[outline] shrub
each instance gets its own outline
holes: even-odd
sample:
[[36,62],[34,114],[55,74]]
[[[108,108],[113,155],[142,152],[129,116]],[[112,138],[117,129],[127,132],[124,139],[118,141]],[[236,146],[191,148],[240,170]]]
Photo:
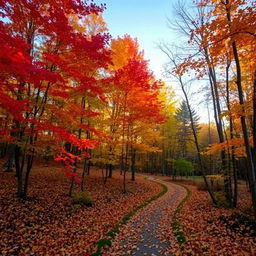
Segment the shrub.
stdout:
[[216,201],[217,201],[217,206],[220,207],[228,208],[230,207],[230,203],[228,202],[227,201],[225,196],[225,192],[223,191],[218,191],[220,192],[216,192],[214,193]]
[[174,168],[176,171],[177,172],[181,175],[187,175],[191,174],[194,170],[194,168],[192,162],[188,161],[187,160],[183,158],[180,158],[174,161]]
[[[224,186],[223,182],[216,181],[212,182],[210,180],[209,185],[214,192],[217,192],[224,191]],[[194,185],[196,185],[198,189],[198,190],[203,191],[207,191],[207,189],[204,181],[195,181]]]
[[74,204],[76,204],[88,206],[90,207],[93,206],[93,200],[90,195],[86,192],[77,192],[72,195],[72,196]]

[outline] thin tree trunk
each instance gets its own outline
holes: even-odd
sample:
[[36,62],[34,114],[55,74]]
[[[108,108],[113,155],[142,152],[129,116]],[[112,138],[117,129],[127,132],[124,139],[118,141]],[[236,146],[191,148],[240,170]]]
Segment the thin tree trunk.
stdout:
[[80,186],[81,191],[84,191],[85,181],[86,174],[87,170],[87,160],[85,159],[83,167],[82,178],[82,180]]
[[92,162],[88,161],[87,166],[87,174],[89,177],[91,168],[91,163]]
[[23,187],[22,170],[20,164],[20,147],[16,145],[15,150],[15,164],[16,168],[17,182],[17,186],[18,192],[17,190],[18,197],[23,197]]
[[[212,96],[214,104],[214,111],[215,121],[219,138],[219,142],[222,143],[225,141],[224,138],[224,134],[222,121],[221,112],[222,114],[220,103],[219,95],[216,77],[215,70],[212,66],[211,68],[211,62],[209,56],[207,47],[203,50],[205,51],[205,56],[208,67],[210,79]],[[229,181],[229,175],[227,165],[225,150],[222,150],[220,154],[221,154],[221,159],[222,169],[224,172],[224,176],[225,176],[224,180],[225,196],[228,203],[229,204],[231,204],[231,184]]]
[[[74,190],[75,180],[73,176],[70,184],[70,187],[68,195],[69,196],[71,197],[73,193]],[[73,170],[74,175],[76,172],[76,166]]]
[[103,181],[104,181],[104,184],[106,184],[108,176],[109,176],[109,166],[107,163],[105,166],[105,173]]
[[194,140],[197,152],[197,155],[201,172],[202,173],[205,184],[211,198],[213,203],[216,204],[217,204],[216,200],[214,196],[214,194],[208,182],[203,170],[204,167],[203,166],[198,140],[194,123],[192,112],[187,95],[183,86],[182,87],[182,88],[184,95],[186,99],[187,105],[189,112],[191,123],[191,127],[193,132]]
[[108,178],[112,178],[113,170],[113,165],[111,164],[109,164],[109,171]]
[[[256,217],[256,189],[255,170],[254,161],[250,146],[248,130],[246,122],[245,112],[244,105],[244,98],[242,84],[242,75],[239,57],[237,48],[235,40],[233,40],[232,43],[232,49],[235,61],[236,67],[237,83],[237,87],[239,98],[239,102],[242,108],[242,114],[240,118],[241,122],[244,140],[246,151],[248,167],[250,183],[251,187],[251,193],[253,206],[254,214],[255,219]],[[229,0],[226,0],[225,4],[226,8],[227,20],[231,23],[230,4]]]
[[[30,173],[32,169],[34,158],[34,156],[32,155],[28,155],[27,158],[27,165],[25,177],[24,184],[23,196],[26,197],[27,197],[28,188],[29,180]],[[33,155],[34,151],[34,149],[32,153]]]
[[125,193],[127,192],[126,185],[126,173],[128,169],[128,156],[129,146],[128,142],[129,136],[129,126],[128,124],[127,135],[126,149],[125,152],[125,159],[123,175],[123,192]]
[[[234,208],[235,206],[236,208],[237,204],[238,188],[237,172],[235,158],[235,150],[234,146],[231,146],[231,161],[233,172],[234,186],[234,190],[232,198],[232,202]],[[226,68],[226,87],[227,103],[227,107],[230,114],[231,109],[230,104],[230,94],[229,89],[230,91],[229,84],[229,73],[230,61],[228,61]],[[232,140],[234,138],[233,129],[233,121],[232,116],[233,115],[229,114],[230,139]]]
[[136,155],[136,151],[133,147],[131,151],[132,152],[131,165],[131,180],[134,181],[135,181],[135,167]]

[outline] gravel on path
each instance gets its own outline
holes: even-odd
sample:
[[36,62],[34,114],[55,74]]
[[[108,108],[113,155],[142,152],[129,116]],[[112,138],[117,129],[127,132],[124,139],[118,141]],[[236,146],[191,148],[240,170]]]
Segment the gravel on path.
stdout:
[[152,256],[159,256],[166,255],[171,256],[171,254],[167,252],[170,251],[170,247],[178,246],[176,240],[172,233],[171,227],[172,217],[178,205],[186,195],[186,192],[184,188],[178,185],[153,178],[148,178],[168,186],[168,190],[165,195],[149,204],[148,206],[138,211],[119,232],[113,241],[112,246],[102,255],[111,255],[126,256],[130,255],[141,256],[145,255]]

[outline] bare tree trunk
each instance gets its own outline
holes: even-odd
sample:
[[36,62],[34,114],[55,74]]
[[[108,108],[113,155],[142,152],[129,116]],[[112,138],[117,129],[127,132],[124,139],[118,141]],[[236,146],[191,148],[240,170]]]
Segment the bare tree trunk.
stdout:
[[[74,190],[75,180],[73,176],[70,184],[70,187],[68,195],[69,196],[71,197],[73,193]],[[76,171],[76,166],[73,170],[74,175],[75,174],[77,170]]]
[[[216,75],[214,67],[212,67],[209,55],[208,50],[207,48],[204,48],[206,62],[207,62],[209,72],[209,76],[211,85],[211,89],[214,106],[214,116],[219,138],[219,142],[222,143],[225,141],[224,136],[222,117],[221,115],[222,113],[220,103],[219,91],[218,90]],[[225,196],[227,201],[231,206],[231,185],[229,171],[226,158],[225,150],[221,150],[221,157],[222,169],[224,172],[224,176],[225,176],[224,180]]]
[[82,180],[80,186],[81,191],[84,191],[85,181],[85,179],[87,171],[87,160],[85,159],[83,167],[82,178]]
[[[236,207],[237,205],[238,187],[237,180],[237,172],[235,158],[235,150],[234,146],[231,146],[231,158],[230,160],[232,165],[234,184],[234,190],[232,198],[232,203],[233,207]],[[227,103],[227,107],[229,112],[229,114],[231,110],[230,103],[230,94],[229,89],[230,91],[229,84],[229,73],[230,61],[228,61],[226,68],[226,89]],[[234,133],[233,126],[233,119],[231,114],[230,113],[229,115],[229,123],[230,137],[231,141],[234,137],[233,131]],[[231,176],[230,174],[230,178],[231,180]],[[231,181],[230,182],[231,184]]]
[[111,164],[109,164],[109,173],[108,178],[112,178],[113,172],[113,165]]
[[216,200],[214,196],[214,194],[212,190],[204,173],[203,168],[203,164],[201,156],[200,149],[197,136],[196,129],[194,123],[193,116],[191,108],[186,91],[185,90],[182,81],[180,80],[182,86],[182,90],[184,94],[189,112],[191,124],[191,127],[193,132],[194,142],[196,147],[198,160],[200,168],[201,173],[202,173],[205,184],[211,198],[213,203],[216,204],[217,204]]
[[132,148],[131,151],[132,156],[131,157],[131,180],[134,181],[135,181],[135,167],[136,153],[136,149]]
[[26,174],[25,175],[24,185],[23,196],[26,197],[27,197],[28,188],[29,180],[30,173],[32,169],[34,158],[34,151],[33,149],[32,155],[28,155],[27,158]]
[[[237,87],[239,98],[239,102],[242,108],[242,114],[240,118],[243,134],[244,142],[246,150],[247,159],[249,175],[251,190],[251,192],[253,207],[255,219],[256,217],[256,187],[255,170],[254,161],[250,145],[249,138],[248,130],[247,126],[246,121],[244,106],[244,98],[242,84],[242,75],[239,57],[237,47],[235,40],[233,40],[232,43],[232,49],[235,61],[236,67],[237,83]],[[227,19],[231,23],[230,4],[229,0],[226,0],[225,3]]]
[[17,186],[18,192],[17,190],[18,197],[23,197],[23,186],[22,171],[20,163],[20,155],[21,157],[20,151],[20,147],[17,145],[16,144],[15,151],[15,164],[16,170],[17,182]]
[[130,128],[128,123],[127,132],[127,138],[125,150],[125,160],[124,164],[123,179],[123,192],[125,193],[127,192],[126,185],[126,173],[128,169],[128,159],[129,149],[129,145],[128,141],[130,137]]
[[104,181],[104,184],[106,184],[109,174],[109,166],[107,163],[105,166],[105,173],[103,181]]

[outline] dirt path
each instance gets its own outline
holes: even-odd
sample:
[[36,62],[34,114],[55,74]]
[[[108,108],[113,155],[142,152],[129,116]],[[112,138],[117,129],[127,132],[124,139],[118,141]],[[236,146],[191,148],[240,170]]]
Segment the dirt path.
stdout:
[[136,215],[128,222],[126,226],[121,229],[119,234],[116,237],[110,250],[103,255],[118,255],[122,256],[133,255],[139,256],[146,255],[156,256],[169,255],[168,250],[172,245],[172,241],[169,241],[168,236],[171,232],[171,227],[172,215],[180,201],[185,197],[186,193],[185,189],[175,184],[157,180],[158,182],[167,186],[168,190],[166,194],[150,204],[146,207],[138,211]]

